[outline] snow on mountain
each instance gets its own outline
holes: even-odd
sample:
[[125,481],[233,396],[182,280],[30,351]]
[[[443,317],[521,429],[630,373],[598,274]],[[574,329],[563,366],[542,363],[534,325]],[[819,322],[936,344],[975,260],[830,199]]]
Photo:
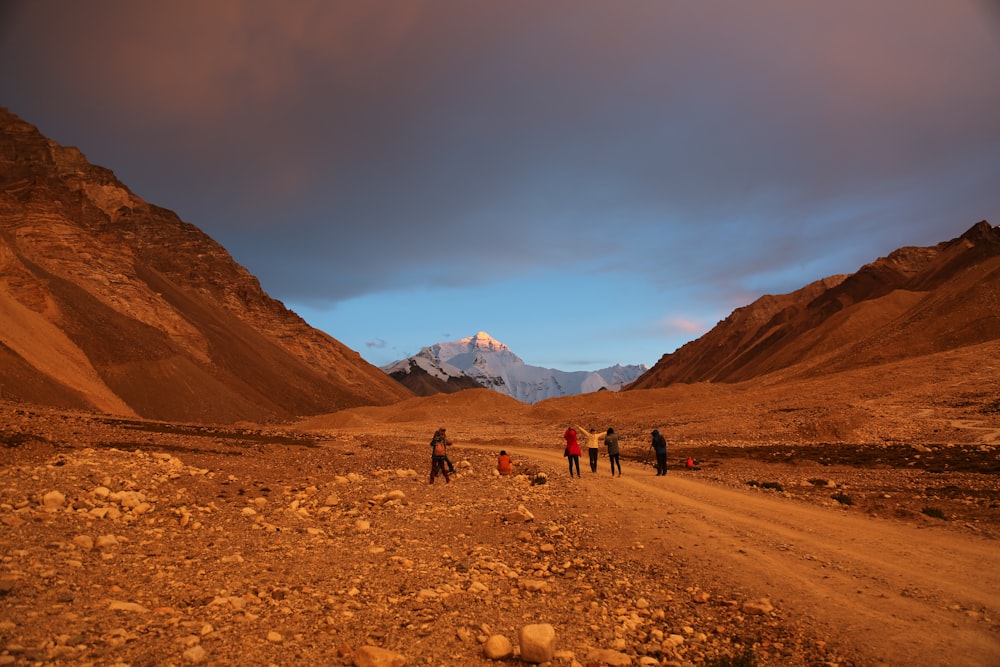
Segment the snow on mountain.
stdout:
[[511,396],[520,401],[532,404],[547,398],[588,393],[604,389],[617,391],[649,369],[644,365],[618,365],[595,371],[563,371],[527,365],[509,347],[493,338],[487,332],[479,332],[473,336],[456,341],[439,343],[422,349],[415,356],[381,367],[388,374],[409,373],[416,367],[430,375],[444,381],[463,376],[472,378],[480,385]]

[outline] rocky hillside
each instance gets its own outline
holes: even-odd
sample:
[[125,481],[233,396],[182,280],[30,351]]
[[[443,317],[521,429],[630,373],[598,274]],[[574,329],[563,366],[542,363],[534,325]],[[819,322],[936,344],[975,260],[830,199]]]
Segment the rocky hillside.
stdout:
[[0,109],[0,396],[40,404],[162,419],[206,422],[263,421],[333,411],[344,407],[389,403],[410,396],[410,392],[330,336],[315,329],[262,290],[257,280],[209,237],[171,212],[140,200],[107,169],[90,164],[78,149],[60,146],[5,109]]
[[715,382],[739,382],[782,370],[788,375],[811,376],[924,356],[1000,339],[1000,229],[982,221],[958,238],[930,247],[906,247],[861,268],[854,275],[829,277],[787,295],[762,297],[754,303],[737,310],[704,336],[661,358],[654,367],[628,388],[633,389],[664,387],[674,383]]

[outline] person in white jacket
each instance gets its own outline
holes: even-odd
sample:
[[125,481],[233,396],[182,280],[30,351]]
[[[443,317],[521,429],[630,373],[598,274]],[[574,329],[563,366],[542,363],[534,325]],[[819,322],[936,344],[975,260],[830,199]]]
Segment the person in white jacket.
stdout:
[[605,434],[598,434],[594,428],[586,429],[578,425],[576,429],[586,440],[590,465],[592,472],[596,473],[597,469],[598,452],[600,444],[600,440],[604,438]]

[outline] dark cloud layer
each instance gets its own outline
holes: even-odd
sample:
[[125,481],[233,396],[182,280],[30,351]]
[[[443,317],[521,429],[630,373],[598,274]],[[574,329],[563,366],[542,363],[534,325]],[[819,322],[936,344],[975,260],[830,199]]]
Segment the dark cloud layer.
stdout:
[[1000,217],[1000,42],[994,4],[970,1],[903,0],[806,3],[784,0],[703,3],[650,0],[469,3],[457,0],[359,0],[355,2],[63,2],[39,0],[1,5],[0,102],[56,140],[79,146],[91,160],[110,167],[141,196],[177,212],[218,239],[283,299],[319,304],[391,289],[458,285],[568,264],[594,274],[615,268],[656,283],[710,285],[741,293],[790,289],[828,273],[847,271],[900,245],[933,243],[956,235],[979,219]]

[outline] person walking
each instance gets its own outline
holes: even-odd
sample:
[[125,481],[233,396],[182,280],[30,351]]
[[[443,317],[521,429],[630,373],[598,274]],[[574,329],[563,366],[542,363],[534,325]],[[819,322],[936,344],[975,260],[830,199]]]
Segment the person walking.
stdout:
[[566,441],[566,447],[563,454],[568,458],[570,475],[572,478],[575,465],[577,478],[580,478],[580,466],[579,462],[581,451],[578,441],[577,431],[570,425],[562,435]]
[[586,429],[578,425],[577,428],[583,434],[586,439],[590,465],[592,473],[597,473],[597,466],[599,446],[599,442],[601,438],[606,437],[602,434],[598,434],[594,428]]
[[612,477],[617,466],[618,474],[619,478],[622,474],[620,462],[620,456],[619,439],[618,434],[614,432],[614,429],[609,427],[604,438],[611,464]]
[[440,428],[434,434],[430,443],[432,458],[432,463],[430,477],[430,484],[433,484],[438,473],[443,475],[447,483],[450,483],[449,472],[447,468],[447,448],[450,444],[446,437],[444,428]]
[[664,437],[658,430],[654,429],[651,434],[652,438],[651,445],[655,453],[656,461],[657,476],[665,476],[667,473],[667,443]]
[[445,439],[445,455],[444,462],[447,466],[450,473],[455,475],[455,468],[453,463],[447,453],[447,451],[454,443],[448,439],[446,433],[446,428],[442,427],[439,430],[440,435]]

